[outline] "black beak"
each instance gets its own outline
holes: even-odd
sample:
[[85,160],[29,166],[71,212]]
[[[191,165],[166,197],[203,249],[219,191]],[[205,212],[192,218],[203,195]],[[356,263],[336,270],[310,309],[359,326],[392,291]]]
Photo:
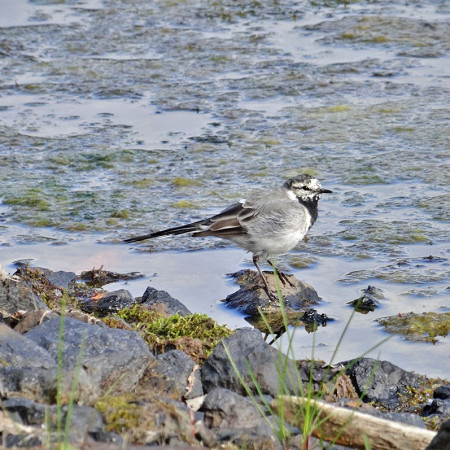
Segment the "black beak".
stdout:
[[327,189],[322,189],[324,188],[320,189],[319,194],[328,193],[332,193],[332,191]]

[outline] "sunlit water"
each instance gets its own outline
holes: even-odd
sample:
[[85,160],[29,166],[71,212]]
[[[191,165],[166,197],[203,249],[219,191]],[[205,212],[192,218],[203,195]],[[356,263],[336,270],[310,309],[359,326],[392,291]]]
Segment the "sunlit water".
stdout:
[[[230,327],[249,326],[242,316],[226,308],[221,301],[238,287],[225,275],[252,265],[248,253],[212,239],[167,238],[133,247],[120,244],[121,238],[194,220],[216,212],[252,190],[268,188],[303,170],[312,171],[333,194],[321,200],[319,219],[309,234],[309,240],[289,255],[279,258],[280,265],[314,286],[323,300],[317,309],[336,319],[314,336],[298,328],[294,344],[298,358],[314,355],[329,361],[351,310],[345,303],[356,298],[370,284],[382,289],[384,297],[378,310],[367,315],[355,314],[336,359],[343,360],[359,355],[387,336],[373,319],[408,312],[449,312],[450,284],[449,244],[450,78],[450,13],[447,1],[354,3],[346,7],[337,3],[281,2],[206,2],[125,2],[119,1],[28,2],[23,0],[4,4],[0,18],[0,261],[12,272],[15,260],[30,259],[33,265],[78,272],[100,266],[119,272],[140,271],[147,277],[125,284],[108,285],[108,290],[124,287],[140,297],[148,284],[167,291],[193,311],[204,312]],[[433,345],[406,341],[396,337],[370,353],[415,371],[448,378],[450,363],[449,337]]]

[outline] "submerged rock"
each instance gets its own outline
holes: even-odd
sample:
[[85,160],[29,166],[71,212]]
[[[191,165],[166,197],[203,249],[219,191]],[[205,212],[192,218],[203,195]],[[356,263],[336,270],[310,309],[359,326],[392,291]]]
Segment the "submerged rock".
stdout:
[[300,327],[304,326],[307,333],[314,332],[318,327],[322,326],[325,327],[330,320],[333,320],[323,313],[318,313],[316,309],[309,308],[303,311],[295,311],[287,307],[283,313],[280,308],[272,312],[266,314],[262,313],[258,316],[249,316],[245,318],[245,320],[263,333],[265,341],[270,335],[274,335],[273,339],[268,343],[271,345],[286,332],[286,320],[288,325],[296,327]]
[[369,285],[366,289],[363,289],[360,297],[347,303],[348,304],[354,307],[357,312],[365,314],[369,312],[374,311],[379,304],[379,300],[384,297],[381,290],[373,286]]
[[[263,281],[257,272],[247,269],[235,273],[231,275],[241,287],[238,291],[227,296],[225,302],[230,308],[237,309],[243,313],[250,316],[259,315],[259,307],[265,312],[277,310],[280,306],[275,302],[271,302],[268,297],[264,289]],[[284,285],[280,280],[279,284],[283,300],[285,305],[293,310],[297,310],[305,308],[311,305],[319,303],[320,299],[316,291],[312,286],[297,279],[292,274],[284,274],[288,281]],[[265,270],[264,274],[272,291],[277,292],[276,283],[273,272],[266,272]]]

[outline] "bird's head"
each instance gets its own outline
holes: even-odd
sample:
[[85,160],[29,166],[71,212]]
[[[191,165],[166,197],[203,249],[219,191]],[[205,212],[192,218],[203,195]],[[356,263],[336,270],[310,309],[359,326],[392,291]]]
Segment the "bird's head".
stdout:
[[288,195],[294,198],[307,202],[314,201],[318,201],[321,194],[326,193],[332,193],[332,191],[327,189],[322,188],[320,182],[315,178],[307,174],[303,174],[292,178],[286,181],[284,185],[288,192]]

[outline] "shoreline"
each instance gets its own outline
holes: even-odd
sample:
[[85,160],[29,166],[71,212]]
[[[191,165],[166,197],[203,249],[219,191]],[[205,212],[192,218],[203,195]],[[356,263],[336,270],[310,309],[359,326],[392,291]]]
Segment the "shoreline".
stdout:
[[[30,422],[30,415],[55,407],[56,385],[55,373],[58,369],[58,345],[62,345],[63,359],[59,360],[63,375],[62,403],[69,404],[70,381],[78,366],[78,381],[73,398],[73,409],[88,408],[101,432],[93,433],[85,422],[83,439],[92,442],[124,442],[147,445],[179,443],[212,447],[224,442],[270,444],[270,448],[279,448],[273,432],[261,426],[264,421],[223,352],[223,337],[243,374],[245,369],[244,359],[251,354],[250,363],[263,393],[274,399],[280,394],[276,364],[279,352],[267,344],[258,330],[245,328],[233,331],[219,326],[205,315],[193,314],[182,304],[165,292],[149,287],[141,298],[135,298],[125,290],[106,293],[100,288],[107,282],[125,276],[101,270],[84,272],[82,282],[74,273],[24,267],[14,277],[2,272],[2,357],[4,362],[0,378],[4,387],[2,395],[5,409],[12,420],[19,404],[26,413],[20,416],[20,425],[29,428],[30,434],[39,440],[37,423]],[[363,408],[363,412],[419,427],[435,429],[448,418],[450,410],[450,388],[447,381],[432,379],[406,371],[388,362],[364,358],[357,361],[343,363],[327,369],[320,362],[296,361],[296,370],[303,374],[302,381],[319,392],[323,383],[338,382],[339,387],[322,393],[327,403],[338,406]],[[149,407],[166,417],[165,426],[148,423]],[[172,328],[177,336],[155,337],[155,323],[158,330]],[[244,405],[249,423],[232,420]],[[177,423],[167,428],[168,410],[176,411]],[[83,334],[87,335],[80,365],[76,364]],[[90,303],[96,306],[94,315],[82,311]],[[39,378],[38,386],[29,378],[30,370]],[[295,442],[302,433],[297,429],[290,438]],[[64,335],[60,335],[61,314],[64,318]],[[186,438],[183,426],[189,428],[191,437]],[[373,377],[372,384],[366,387],[368,374]],[[252,378],[247,376],[246,383],[252,385]],[[61,310],[61,299],[67,305]],[[127,274],[131,279],[139,274]],[[296,393],[292,386],[287,392]],[[159,409],[154,406],[158,397]],[[140,407],[132,407],[137,400]],[[363,394],[364,402],[358,400]]]

